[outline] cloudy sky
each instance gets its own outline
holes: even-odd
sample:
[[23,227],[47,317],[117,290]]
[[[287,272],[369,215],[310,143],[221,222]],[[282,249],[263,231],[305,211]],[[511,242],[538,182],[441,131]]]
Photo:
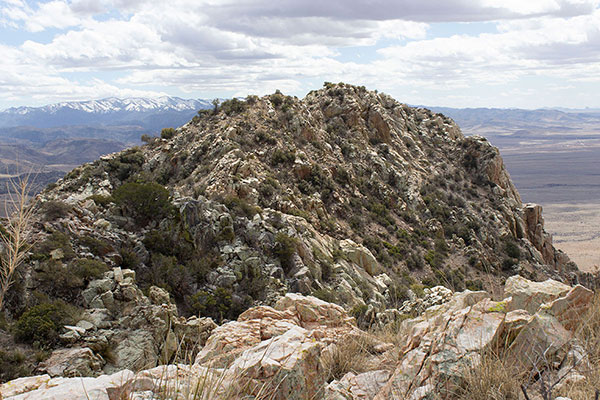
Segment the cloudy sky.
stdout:
[[353,83],[386,92],[405,103],[458,107],[600,107],[600,0],[228,0],[0,0],[0,109],[22,105],[40,105],[63,101],[118,97],[171,95],[187,98],[210,98],[272,93],[276,89],[302,98],[309,90],[321,87],[324,81]]

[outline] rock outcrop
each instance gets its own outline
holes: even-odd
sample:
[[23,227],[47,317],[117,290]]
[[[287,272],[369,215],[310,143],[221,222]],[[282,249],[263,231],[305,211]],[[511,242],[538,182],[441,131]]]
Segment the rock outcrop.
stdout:
[[[287,294],[274,307],[262,306],[249,309],[235,321],[226,323],[214,330],[193,364],[180,364],[157,367],[134,374],[127,370],[112,375],[95,378],[55,378],[45,375],[12,381],[0,386],[0,392],[6,400],[45,398],[66,399],[86,398],[76,390],[77,383],[98,398],[150,398],[157,393],[190,393],[195,388],[197,397],[210,399],[261,396],[272,399],[325,399],[332,400],[397,399],[456,398],[469,370],[476,369],[488,349],[504,353],[524,370],[566,368],[571,379],[587,379],[579,373],[584,367],[585,350],[578,346],[573,334],[591,304],[592,292],[578,285],[557,292],[558,282],[549,281],[534,283],[517,276],[510,279],[528,288],[528,299],[545,299],[545,302],[524,301],[518,293],[501,301],[492,301],[484,291],[467,291],[453,293],[448,301],[428,307],[419,317],[405,320],[396,328],[394,343],[386,343],[373,334],[361,331],[354,320],[341,307],[310,296]],[[348,348],[342,348],[348,338],[368,338],[369,347],[362,371],[342,370],[342,377],[334,378],[326,360],[335,349],[349,352],[346,357],[358,357]],[[569,368],[574,358],[576,367]]]
[[[125,369],[141,370],[169,361],[175,358],[190,357],[195,350],[203,345],[216,325],[210,318],[180,317],[167,292],[160,288],[153,286],[149,288],[149,296],[145,296],[135,283],[135,273],[131,270],[122,270],[118,267],[106,273],[102,279],[91,281],[82,295],[88,307],[81,320],[74,326],[65,326],[60,339],[69,348],[57,350],[37,368],[53,377],[62,376],[93,376]],[[106,359],[100,355],[110,353],[110,358]]]

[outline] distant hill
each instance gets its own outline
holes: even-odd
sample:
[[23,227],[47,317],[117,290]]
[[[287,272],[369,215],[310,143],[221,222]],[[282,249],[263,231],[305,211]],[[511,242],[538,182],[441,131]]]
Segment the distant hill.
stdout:
[[462,109],[443,107],[426,107],[435,112],[450,116],[460,126],[463,131],[469,132],[476,129],[485,128],[492,128],[498,133],[505,133],[510,130],[517,131],[526,129],[541,130],[562,130],[566,132],[580,130],[582,125],[592,125],[596,127],[600,124],[600,112],[592,109],[584,110],[571,110],[563,109],[559,110],[549,109],[526,110],[520,109],[476,108],[466,108]]

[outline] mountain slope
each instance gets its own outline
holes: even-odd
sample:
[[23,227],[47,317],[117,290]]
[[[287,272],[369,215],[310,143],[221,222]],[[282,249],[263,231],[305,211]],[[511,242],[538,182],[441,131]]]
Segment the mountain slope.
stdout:
[[[253,304],[273,304],[287,292],[310,293],[348,308],[363,326],[401,318],[402,302],[422,292],[423,288],[441,284],[456,290],[500,287],[508,276],[518,273],[531,279],[557,278],[566,282],[584,278],[566,256],[552,247],[551,237],[544,230],[540,207],[523,205],[496,149],[480,136],[465,138],[451,119],[427,110],[408,107],[383,94],[367,91],[364,87],[328,84],[301,100],[278,93],[269,96],[227,101],[218,110],[199,113],[168,140],[158,139],[142,147],[107,156],[76,169],[38,197],[38,243],[22,273],[24,277],[7,298],[8,309],[16,319],[27,307],[64,301],[81,310],[79,316],[99,328],[77,337],[76,344],[95,349],[100,339],[105,349],[120,349],[123,342],[137,338],[129,306],[115,306],[140,296],[99,292],[99,285],[113,285],[117,272],[108,272],[104,283],[90,283],[112,267],[131,269],[139,287],[152,293],[154,285],[168,290],[183,316],[198,315],[218,320],[233,319]],[[123,352],[106,361],[105,370],[133,367],[131,354]],[[148,338],[139,348],[162,352],[162,342]],[[95,309],[107,309],[100,324],[94,317]],[[156,361],[144,359],[144,367]],[[52,346],[65,345],[54,339]]]

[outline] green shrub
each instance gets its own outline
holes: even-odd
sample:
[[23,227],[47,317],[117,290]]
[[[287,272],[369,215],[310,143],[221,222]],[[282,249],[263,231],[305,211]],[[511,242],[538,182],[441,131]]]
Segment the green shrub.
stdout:
[[410,285],[410,288],[417,297],[422,298],[424,297],[424,290],[425,286],[423,284],[419,283],[414,283]]
[[284,95],[279,91],[281,90],[275,90],[277,91],[273,94],[269,96],[269,98],[274,107],[279,107],[284,101]]
[[192,293],[192,286],[193,280],[187,268],[178,262],[177,258],[160,254],[153,254],[148,278],[143,275],[140,277],[149,284],[162,287],[164,288],[175,297],[176,301],[183,301],[185,296]]
[[510,271],[512,270],[514,266],[518,264],[518,261],[519,260],[508,257],[504,259],[502,263],[502,270],[505,271]]
[[153,142],[155,139],[155,137],[147,134],[142,134],[140,140],[143,142],[148,144]]
[[177,245],[169,233],[159,229],[157,230],[152,230],[146,233],[142,242],[148,251],[152,253],[159,253],[164,255],[171,256],[176,254],[176,247]]
[[284,233],[277,233],[275,237],[275,245],[273,250],[274,254],[280,261],[283,269],[287,272],[291,269],[292,265],[293,256],[296,251],[297,243],[296,239]]
[[35,280],[39,282],[37,288],[40,291],[52,297],[58,298],[71,303],[76,303],[81,301],[80,294],[90,281],[101,277],[103,273],[108,270],[108,266],[104,263],[100,261],[85,258],[81,258],[72,261],[66,265],[59,261],[55,260],[51,260],[43,261],[35,272],[34,276]]
[[62,218],[68,215],[68,213],[72,210],[71,206],[61,201],[55,200],[51,200],[42,204],[41,208],[45,218],[48,221],[53,221],[59,218]]
[[223,200],[223,204],[233,213],[237,215],[241,215],[251,219],[260,211],[260,208],[249,203],[246,200],[234,195],[229,195]]
[[84,281],[84,286],[86,286],[89,281],[101,278],[106,271],[110,270],[106,263],[97,260],[85,258],[80,258],[70,263],[68,267],[70,273],[78,277]]
[[88,199],[93,200],[95,204],[101,207],[107,207],[113,200],[111,196],[107,196],[95,194],[90,196],[89,195]]
[[70,319],[64,303],[60,302],[55,302],[51,303],[45,303],[34,306],[30,309],[21,315],[16,324],[15,331],[15,338],[19,341],[32,344],[37,343],[41,347],[51,347],[57,343],[60,332],[64,325],[69,323]]
[[92,253],[96,256],[103,257],[110,253],[114,251],[113,246],[109,243],[103,240],[97,239],[89,235],[85,235],[79,238],[79,243],[84,246],[88,247]]
[[51,234],[43,241],[38,243],[34,248],[33,259],[40,260],[48,259],[51,252],[57,249],[61,250],[63,254],[63,260],[67,261],[73,258],[75,254],[71,245],[69,236],[59,231],[56,231]]
[[3,350],[0,349],[0,382],[6,382],[20,377],[32,375],[33,370],[27,362],[26,357],[20,350],[11,350],[7,349]]
[[521,257],[521,253],[519,247],[515,241],[513,240],[506,240],[505,243],[505,247],[504,245],[505,253],[509,256],[507,257],[518,259]]
[[269,198],[279,191],[280,185],[278,181],[271,177],[267,177],[261,184],[258,189],[260,194],[265,198]]
[[140,170],[145,159],[141,150],[137,147],[132,148],[124,151],[116,157],[109,160],[108,163],[108,170],[116,174],[117,178],[122,181],[125,180],[134,173]]
[[169,139],[173,138],[176,132],[177,131],[173,128],[165,128],[161,130],[161,138],[169,140],[167,139]]
[[133,216],[137,223],[143,226],[152,220],[160,220],[168,215],[172,209],[169,192],[162,186],[156,183],[138,183],[130,182],[122,185],[114,191],[113,196],[115,203],[121,207],[126,214]]
[[132,247],[128,246],[123,246],[119,252],[122,260],[120,266],[123,268],[135,270],[137,269],[141,262],[139,257]]
[[241,113],[246,110],[247,106],[246,102],[233,97],[232,99],[223,102],[220,107],[221,110],[228,115],[237,114]]
[[292,163],[295,161],[295,152],[291,150],[284,150],[277,148],[273,151],[273,152],[271,156],[271,163],[274,167],[275,166],[279,164]]
[[331,303],[335,303],[337,300],[337,296],[334,290],[326,289],[327,288],[322,288],[313,292],[312,295],[324,301]]
[[350,314],[356,319],[357,323],[358,326],[363,329],[368,328],[370,324],[366,317],[366,313],[368,309],[368,306],[364,304],[360,305],[356,305],[350,310]]
[[202,290],[193,295],[188,297],[188,302],[196,315],[211,317],[219,323],[225,319],[235,319],[250,306],[252,300],[245,296],[240,302],[235,300],[230,289],[219,287],[213,292]]

